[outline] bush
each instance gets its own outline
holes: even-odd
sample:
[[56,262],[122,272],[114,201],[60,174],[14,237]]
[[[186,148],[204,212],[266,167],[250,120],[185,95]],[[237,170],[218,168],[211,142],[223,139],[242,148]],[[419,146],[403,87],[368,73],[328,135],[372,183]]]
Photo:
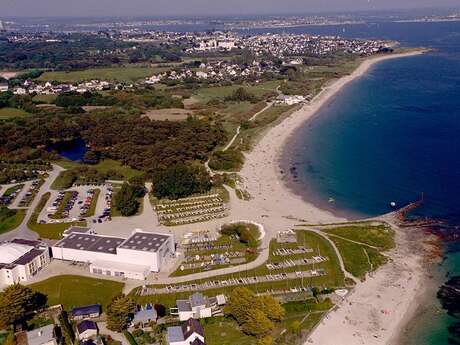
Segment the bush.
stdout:
[[240,242],[247,244],[251,247],[256,247],[257,245],[257,240],[251,233],[249,227],[249,225],[242,223],[239,223],[235,224],[227,224],[222,226],[220,232],[225,235],[231,236],[232,235],[238,236]]
[[138,210],[140,204],[138,199],[144,196],[146,190],[141,186],[135,185],[131,185],[127,183],[124,183],[121,188],[116,194],[114,198],[114,207],[121,212],[122,216],[131,216],[135,214]]
[[225,151],[218,151],[213,154],[209,162],[209,167],[214,170],[223,171],[229,171],[227,170],[233,171],[241,169],[244,162],[244,158],[243,154],[239,151],[231,150]]

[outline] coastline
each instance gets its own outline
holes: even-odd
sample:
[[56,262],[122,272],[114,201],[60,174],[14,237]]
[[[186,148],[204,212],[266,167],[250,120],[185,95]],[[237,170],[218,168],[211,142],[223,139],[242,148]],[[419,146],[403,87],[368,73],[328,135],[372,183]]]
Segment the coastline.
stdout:
[[[411,307],[420,295],[426,276],[422,263],[423,256],[420,251],[414,250],[407,239],[407,233],[397,230],[397,246],[389,255],[392,261],[367,277],[366,281],[358,284],[344,301],[321,322],[311,334],[306,344],[337,344],[337,338],[348,345],[369,344],[387,344],[395,339],[399,339],[399,334],[412,317],[415,311]],[[335,96],[347,85],[367,73],[371,67],[382,61],[413,56],[425,53],[425,49],[374,57],[364,60],[354,72],[329,84],[309,103],[269,130],[246,156],[246,161],[240,173],[244,186],[253,199],[245,206],[238,203],[236,212],[246,215],[256,213],[265,224],[269,218],[269,231],[276,231],[293,225],[300,222],[311,223],[323,223],[338,222],[348,220],[312,204],[300,191],[286,185],[286,174],[280,165],[286,152],[286,145],[295,133],[297,129],[313,118],[324,105]]]

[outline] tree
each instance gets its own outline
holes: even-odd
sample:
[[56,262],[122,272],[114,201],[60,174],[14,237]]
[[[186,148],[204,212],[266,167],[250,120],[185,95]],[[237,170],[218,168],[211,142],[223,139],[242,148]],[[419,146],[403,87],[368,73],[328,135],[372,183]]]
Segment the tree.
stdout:
[[225,310],[226,313],[232,315],[241,327],[242,331],[248,334],[258,337],[263,337],[273,330],[274,326],[272,321],[280,321],[284,314],[284,310],[279,303],[272,297],[268,296],[260,297],[256,296],[253,292],[246,288],[242,287],[236,287],[229,296]]
[[116,194],[114,198],[114,204],[116,208],[120,211],[123,216],[130,216],[134,215],[137,211],[139,207],[140,203],[137,199],[143,196],[144,190],[138,186],[134,186],[127,183],[124,183],[121,188]]
[[263,312],[259,309],[249,309],[246,314],[246,321],[242,325],[242,330],[246,333],[257,337],[261,337],[266,335],[274,329],[274,325]]
[[276,321],[281,321],[285,314],[285,310],[277,300],[271,296],[267,295],[264,295],[259,297],[262,306],[262,310],[267,317],[271,320]]
[[202,165],[195,165],[187,166],[182,163],[177,163],[162,170],[159,170],[154,173],[152,178],[153,182],[153,194],[160,199],[166,197],[174,199],[188,196],[195,193],[203,193],[207,191],[211,188],[211,183],[209,175]]
[[263,337],[258,340],[257,345],[272,345],[273,343],[273,339],[272,337],[267,335]]
[[107,308],[107,328],[113,331],[120,332],[127,329],[128,327],[131,314],[134,313],[136,304],[132,298],[123,294],[118,294],[120,295],[115,296]]
[[225,309],[226,313],[230,314],[236,319],[238,323],[243,324],[248,318],[248,314],[249,310],[254,309],[260,308],[257,297],[252,291],[246,288],[242,287],[236,287],[232,292],[229,297]]
[[30,312],[42,307],[47,301],[42,298],[38,298],[36,293],[35,293],[29,288],[19,284],[15,284],[6,288],[0,295],[0,326],[5,327],[5,328],[11,325],[14,326],[19,323],[23,323]]

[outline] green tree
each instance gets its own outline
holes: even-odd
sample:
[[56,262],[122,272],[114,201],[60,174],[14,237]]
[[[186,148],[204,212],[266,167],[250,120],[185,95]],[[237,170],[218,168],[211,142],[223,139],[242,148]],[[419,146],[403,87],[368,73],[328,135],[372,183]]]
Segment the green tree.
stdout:
[[300,321],[296,320],[293,320],[288,326],[289,333],[290,332],[294,334],[299,334],[301,329],[301,325]]
[[174,199],[188,196],[195,193],[203,193],[208,191],[211,187],[211,183],[209,175],[206,170],[202,165],[195,165],[187,166],[182,163],[177,163],[165,169],[156,171],[153,175],[153,194],[160,199],[166,197]]
[[134,186],[127,183],[124,183],[121,188],[116,194],[114,198],[114,204],[116,208],[120,211],[123,216],[130,216],[134,215],[137,211],[139,207],[140,203],[137,199],[143,196],[144,190],[138,186]]
[[[15,326],[16,324],[24,322],[27,316],[30,312],[43,306],[37,305],[37,301],[36,294],[29,288],[19,284],[15,284],[6,288],[0,295],[0,326],[4,327]],[[43,300],[39,303],[43,304]]]
[[241,325],[243,332],[258,337],[262,337],[266,335],[273,330],[274,326],[273,322],[269,320],[267,316],[259,309],[249,309],[246,314],[246,318],[245,322]]
[[277,300],[271,296],[267,295],[265,295],[260,297],[259,298],[262,306],[262,310],[267,317],[272,320],[275,321],[281,321],[285,314],[285,310]]
[[268,336],[265,336],[261,338],[257,341],[257,345],[272,345],[273,343],[273,339],[272,337],[267,335]]
[[108,306],[106,311],[107,317],[107,328],[113,331],[120,332],[127,329],[129,324],[130,316],[134,312],[136,304],[132,298],[123,294],[122,294],[115,297]]
[[242,287],[236,287],[232,292],[229,297],[225,309],[226,313],[230,314],[236,319],[238,323],[243,324],[248,318],[248,312],[252,309],[256,309],[260,308],[260,304],[258,300],[256,295],[250,290],[246,288]]

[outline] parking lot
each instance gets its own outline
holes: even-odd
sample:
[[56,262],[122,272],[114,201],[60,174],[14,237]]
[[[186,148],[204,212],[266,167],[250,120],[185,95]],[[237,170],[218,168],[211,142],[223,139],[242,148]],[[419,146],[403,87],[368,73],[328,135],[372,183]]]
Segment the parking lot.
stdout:
[[[76,221],[82,219],[96,219],[103,214],[103,211],[107,206],[106,194],[109,188],[107,184],[102,186],[83,186],[73,187],[67,190],[61,191],[50,191],[51,195],[46,205],[39,216],[39,222],[56,223]],[[96,202],[94,215],[90,214],[91,208],[93,202]],[[98,200],[93,200],[95,198]]]

